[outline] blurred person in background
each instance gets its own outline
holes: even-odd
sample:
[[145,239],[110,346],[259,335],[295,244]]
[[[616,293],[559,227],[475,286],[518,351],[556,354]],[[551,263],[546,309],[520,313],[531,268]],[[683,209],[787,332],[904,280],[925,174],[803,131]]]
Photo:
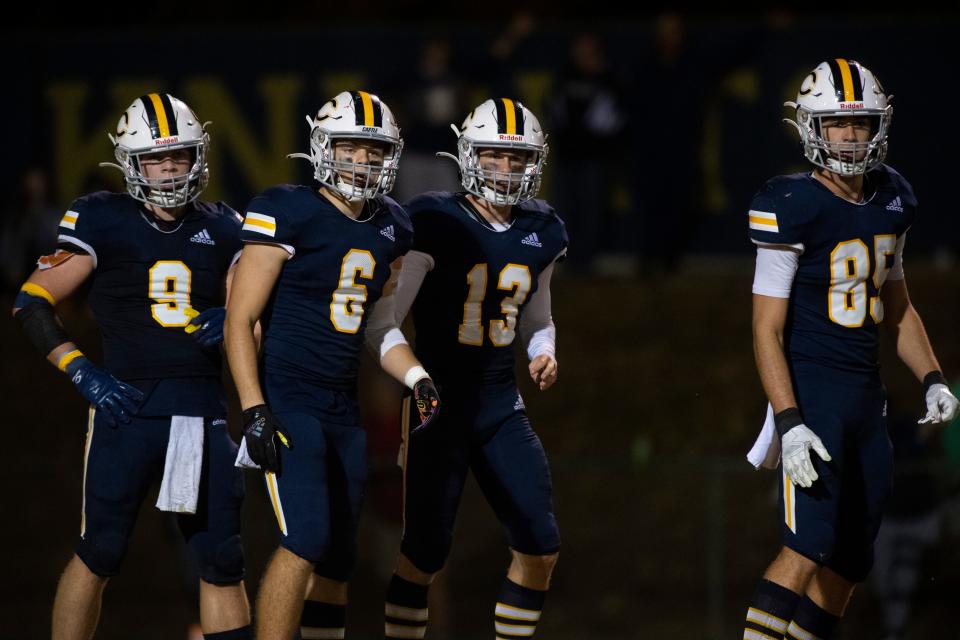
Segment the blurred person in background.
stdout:
[[896,463],[894,471],[893,488],[875,544],[875,563],[870,582],[882,608],[883,640],[905,640],[913,602],[920,584],[920,574],[927,550],[939,541],[941,533],[944,496],[942,482],[939,475],[943,460],[939,439],[944,432],[930,424],[918,424],[911,414],[898,410],[895,402],[888,404],[890,432]]
[[627,123],[624,91],[617,76],[609,67],[600,36],[592,31],[576,35],[572,40],[568,65],[558,78],[546,102],[545,121],[551,132],[552,163],[555,168],[555,192],[558,205],[564,213],[569,234],[577,238],[577,251],[570,257],[569,264],[578,273],[589,275],[593,260],[599,248],[599,231],[604,225],[612,182],[626,173],[624,165],[634,162],[620,143]]
[[16,292],[20,285],[34,268],[36,256],[52,254],[56,246],[56,230],[62,213],[51,201],[49,177],[41,167],[33,167],[26,170],[22,176],[20,196],[11,210],[6,213],[0,241],[0,258],[2,265],[4,291]]

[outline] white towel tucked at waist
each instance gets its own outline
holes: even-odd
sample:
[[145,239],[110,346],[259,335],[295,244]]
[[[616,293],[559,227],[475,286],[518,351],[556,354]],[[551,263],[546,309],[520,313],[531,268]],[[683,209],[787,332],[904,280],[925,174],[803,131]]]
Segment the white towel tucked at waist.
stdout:
[[776,430],[772,406],[768,403],[766,415],[762,428],[753,446],[747,455],[748,461],[758,470],[761,466],[768,469],[776,469],[780,462],[780,449],[781,443]]
[[204,434],[204,417],[172,416],[163,477],[156,505],[159,510],[181,513],[196,513],[203,460]]
[[248,453],[245,438],[241,438],[239,449],[235,462],[235,467],[250,469],[261,469],[260,465],[256,464],[251,458]]

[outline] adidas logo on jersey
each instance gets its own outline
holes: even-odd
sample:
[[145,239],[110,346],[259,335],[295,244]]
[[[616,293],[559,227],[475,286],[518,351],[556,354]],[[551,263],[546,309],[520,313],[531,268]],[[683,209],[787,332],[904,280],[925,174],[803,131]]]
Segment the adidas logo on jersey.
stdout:
[[522,239],[521,243],[525,245],[536,247],[542,247],[542,243],[540,242],[536,232],[534,232]]
[[902,213],[903,209],[901,199],[898,195],[894,200],[889,203],[886,207],[887,210],[894,211]]
[[519,392],[514,406],[514,410],[525,410],[525,404],[521,395],[520,396]]
[[192,242],[199,243],[209,245],[215,245],[215,242],[210,235],[206,228],[197,233],[189,239]]
[[395,242],[394,228],[393,224],[381,229],[380,233],[391,241]]

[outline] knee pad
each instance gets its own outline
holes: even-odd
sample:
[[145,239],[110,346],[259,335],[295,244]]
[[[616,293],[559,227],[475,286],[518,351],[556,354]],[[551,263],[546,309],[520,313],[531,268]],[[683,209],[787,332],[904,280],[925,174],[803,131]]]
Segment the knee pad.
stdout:
[[121,535],[112,533],[102,533],[98,535],[89,535],[85,538],[81,539],[76,548],[76,554],[95,575],[102,577],[111,577],[117,575],[127,550],[127,538]]
[[244,556],[241,536],[238,534],[217,540],[208,534],[198,534],[191,539],[189,545],[198,569],[201,579],[210,584],[221,585],[235,584],[244,579]]
[[452,544],[452,532],[446,531],[429,536],[405,535],[401,543],[401,551],[413,564],[418,569],[426,573],[437,573],[442,569],[449,554]]
[[560,536],[556,520],[551,512],[538,518],[512,524],[507,526],[507,533],[508,543],[511,548],[521,553],[529,555],[550,555],[557,552],[560,546]]

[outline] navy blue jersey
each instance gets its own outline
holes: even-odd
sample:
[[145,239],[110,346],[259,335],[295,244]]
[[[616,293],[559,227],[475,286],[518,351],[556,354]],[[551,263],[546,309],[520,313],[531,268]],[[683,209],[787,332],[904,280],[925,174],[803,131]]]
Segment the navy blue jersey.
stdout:
[[537,290],[539,276],[567,247],[568,239],[563,222],[548,204],[540,200],[532,200],[513,207],[513,223],[506,231],[496,231],[480,216],[462,193],[434,192],[420,195],[406,204],[415,232],[413,249],[431,255],[435,266],[426,276],[412,308],[416,337],[416,353],[430,373],[442,383],[494,383],[513,379],[514,359],[512,345],[525,304]]
[[136,200],[125,194],[98,192],[75,200],[59,224],[59,246],[75,251],[79,248],[92,256],[95,264],[88,302],[101,331],[106,369],[122,380],[146,380],[205,377],[219,380],[222,363],[220,348],[203,348],[184,329],[191,319],[190,308],[199,312],[224,304],[225,276],[241,247],[239,238],[240,216],[225,204],[194,201],[180,222],[169,230],[162,230]]
[[368,201],[359,221],[349,218],[317,191],[307,186],[282,185],[270,188],[254,198],[248,207],[241,233],[244,242],[267,243],[283,246],[291,255],[282,270],[261,320],[264,331],[264,373],[290,376],[337,390],[354,390],[368,312],[380,297],[390,274],[390,264],[409,250],[412,242],[412,228],[406,212],[392,199],[383,196]]
[[837,197],[809,173],[780,176],[770,179],[753,199],[749,216],[749,237],[758,244],[794,245],[803,248],[791,294],[784,339],[785,352],[790,363],[808,361],[845,372],[874,376],[878,370],[878,324],[884,319],[880,291],[894,262],[897,241],[910,227],[916,215],[917,202],[909,183],[892,168],[882,165],[865,177],[866,202],[855,204]]

